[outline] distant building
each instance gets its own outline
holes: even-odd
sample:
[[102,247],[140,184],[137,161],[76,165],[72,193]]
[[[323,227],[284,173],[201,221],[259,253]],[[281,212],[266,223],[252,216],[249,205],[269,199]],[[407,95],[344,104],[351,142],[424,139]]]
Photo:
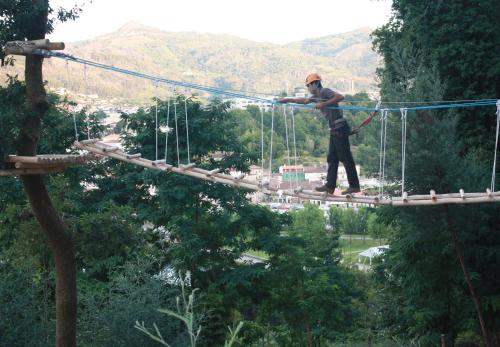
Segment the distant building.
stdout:
[[251,165],[249,175],[252,176],[261,177],[263,172],[261,166],[253,165]]
[[317,181],[321,182],[322,180],[326,179],[327,170],[326,165],[324,166],[308,166],[304,167],[304,172],[305,180],[310,181]]
[[294,88],[294,97],[298,97],[305,98],[308,94],[306,89],[302,87],[298,87]]
[[270,109],[270,102],[272,102],[273,98],[265,98],[270,101],[266,102],[258,100],[253,100],[242,98],[233,98],[231,99],[227,99],[224,101],[232,103],[231,104],[231,108],[236,109],[247,109],[248,106],[255,106],[267,111]]
[[305,181],[305,176],[304,169],[303,165],[284,165],[279,167],[279,172],[282,176],[282,181],[284,182],[297,181]]
[[[347,181],[347,174],[345,168],[341,162],[339,165],[338,171],[338,175],[337,177],[338,181]],[[356,170],[359,176],[360,170],[360,166],[358,165],[356,165]]]

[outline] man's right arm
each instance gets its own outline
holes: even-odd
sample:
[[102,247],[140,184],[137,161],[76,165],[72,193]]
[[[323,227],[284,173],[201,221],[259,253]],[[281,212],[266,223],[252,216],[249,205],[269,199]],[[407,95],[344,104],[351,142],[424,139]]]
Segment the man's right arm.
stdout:
[[280,103],[288,103],[303,104],[307,104],[312,102],[311,99],[307,98],[282,98],[277,100]]

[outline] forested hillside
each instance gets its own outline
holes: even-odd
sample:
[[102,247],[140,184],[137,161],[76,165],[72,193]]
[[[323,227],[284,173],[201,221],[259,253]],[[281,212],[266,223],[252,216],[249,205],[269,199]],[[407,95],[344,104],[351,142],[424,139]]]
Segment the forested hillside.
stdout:
[[[81,42],[68,42],[65,52],[81,58],[171,79],[215,86],[222,88],[267,93],[284,90],[293,91],[293,87],[302,86],[306,75],[312,71],[319,71],[329,84],[343,91],[351,92],[351,80],[356,91],[371,91],[376,89],[374,75],[380,58],[371,50],[370,29],[361,29],[353,32],[314,39],[282,46],[268,43],[259,43],[231,36],[188,32],[166,32],[136,23],[128,23],[117,31]],[[51,59],[44,65],[45,75],[51,87],[66,87],[74,93],[97,94],[101,97],[143,102],[148,101],[154,95],[154,89],[151,83],[124,77],[88,68],[85,73],[81,66],[71,64],[67,69],[64,62],[58,59]]]

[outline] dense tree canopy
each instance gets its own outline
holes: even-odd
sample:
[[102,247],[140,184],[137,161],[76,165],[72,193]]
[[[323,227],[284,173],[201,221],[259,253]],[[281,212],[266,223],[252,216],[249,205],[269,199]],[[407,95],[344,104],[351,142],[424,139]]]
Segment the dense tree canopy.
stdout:
[[[385,271],[384,287],[399,304],[388,301],[396,321],[386,321],[387,327],[398,330],[401,335],[416,338],[423,345],[435,345],[439,343],[439,335],[444,334],[449,344],[477,345],[481,335],[492,346],[498,344],[499,323],[497,302],[500,283],[492,274],[498,272],[500,249],[498,226],[500,222],[498,205],[469,206],[422,208],[382,211],[383,218],[395,224],[397,231],[390,240],[391,249],[384,265]],[[375,46],[384,58],[385,64],[379,71],[383,98],[394,100],[420,101],[497,98],[499,93],[500,59],[492,48],[500,42],[499,22],[493,18],[499,9],[498,1],[476,1],[426,2],[399,0],[393,2],[393,16],[388,24],[373,33]],[[447,191],[457,191],[461,188],[470,191],[483,191],[490,183],[494,144],[494,110],[490,108],[475,108],[467,110],[419,112],[408,115],[407,183],[410,192]],[[397,167],[389,167],[391,177],[400,177]],[[389,131],[397,138],[399,122],[395,123]],[[398,152],[390,154],[390,162],[399,162]],[[485,322],[484,328],[480,326],[478,317],[482,314]],[[465,266],[459,268],[461,255]],[[468,270],[472,279],[466,284]],[[474,288],[476,295],[472,295],[470,287]]]

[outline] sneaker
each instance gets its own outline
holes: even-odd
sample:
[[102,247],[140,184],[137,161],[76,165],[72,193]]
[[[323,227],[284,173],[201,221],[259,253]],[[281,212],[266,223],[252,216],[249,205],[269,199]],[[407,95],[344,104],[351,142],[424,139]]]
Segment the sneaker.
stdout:
[[315,190],[319,192],[326,192],[330,194],[333,194],[335,190],[335,188],[327,185],[322,185],[324,186],[315,187]]
[[360,188],[358,187],[349,187],[349,188],[341,192],[342,195],[347,195],[360,192]]

